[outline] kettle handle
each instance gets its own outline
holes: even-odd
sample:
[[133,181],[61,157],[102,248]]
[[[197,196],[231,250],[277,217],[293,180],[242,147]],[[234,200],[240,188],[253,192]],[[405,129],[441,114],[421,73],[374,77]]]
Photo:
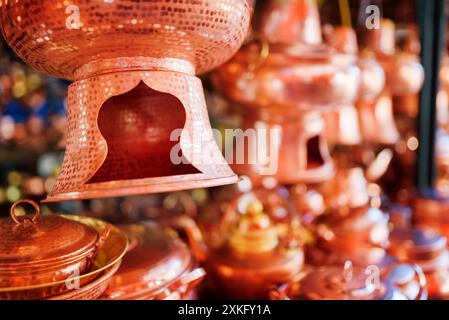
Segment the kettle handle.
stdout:
[[188,242],[194,256],[200,262],[205,262],[207,258],[207,246],[203,238],[202,232],[195,221],[191,217],[185,216],[179,216],[174,219],[171,224],[175,228],[180,228],[186,233]]
[[393,263],[389,265],[387,269],[385,271],[386,276],[388,276],[396,266],[407,265],[413,268],[414,272],[414,278],[419,281],[418,282],[419,286],[419,291],[417,295],[413,300],[422,300],[426,298],[427,294],[427,285],[425,276],[422,270],[418,265],[414,263],[400,262],[393,262]]

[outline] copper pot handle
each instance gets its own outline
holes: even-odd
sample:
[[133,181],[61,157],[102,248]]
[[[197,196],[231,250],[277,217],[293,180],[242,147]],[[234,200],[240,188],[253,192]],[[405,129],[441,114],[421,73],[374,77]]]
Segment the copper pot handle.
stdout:
[[184,292],[188,292],[202,281],[206,275],[205,269],[201,268],[197,268],[192,271],[178,279],[157,295],[155,297],[156,300],[163,300],[170,296],[173,293],[177,291],[183,287],[185,287]]
[[106,224],[106,225],[100,236],[90,257],[87,263],[87,269],[89,270],[91,269],[98,254],[105,243],[109,235],[111,230],[111,226],[110,224]]
[[419,292],[417,296],[414,300],[422,300],[426,295],[426,289],[427,285],[425,276],[422,270],[418,265],[414,263],[400,262],[395,262],[391,264],[390,264],[384,273],[388,276],[391,272],[393,268],[401,265],[408,265],[412,267],[414,271],[415,275],[415,279],[419,281],[418,282],[420,288]]
[[[19,224],[29,222],[35,223],[40,215],[40,208],[38,204],[34,201],[29,199],[25,199],[17,201],[11,206],[10,211],[10,216],[16,224]],[[27,203],[32,205],[35,210],[35,214],[34,214],[33,218],[29,219],[30,218],[25,218],[21,220],[17,217],[15,213],[15,208],[20,204],[24,204],[22,203]]]

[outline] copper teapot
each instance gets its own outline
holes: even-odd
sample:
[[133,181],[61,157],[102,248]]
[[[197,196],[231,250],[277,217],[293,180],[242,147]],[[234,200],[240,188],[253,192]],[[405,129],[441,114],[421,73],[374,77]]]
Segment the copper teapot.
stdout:
[[[67,147],[60,174],[54,187],[49,194],[47,201],[59,201],[165,192],[235,183],[238,177],[232,172],[215,142],[208,118],[201,80],[194,75],[208,71],[228,60],[241,45],[249,28],[252,0],[176,1],[162,5],[158,2],[135,3],[123,0],[97,2],[94,6],[88,0],[76,0],[65,6],[53,1],[24,0],[17,2],[6,2],[0,8],[3,37],[16,53],[34,68],[49,74],[74,81],[69,88],[68,106]],[[178,151],[178,157],[171,158],[173,149]]]
[[[393,260],[386,254],[389,232],[388,215],[379,209],[380,205],[380,188],[373,183],[368,184],[366,176],[374,178],[374,172],[384,172],[387,160],[382,170],[369,168],[366,173],[360,168],[340,169],[333,180],[317,186],[317,191],[323,195],[326,209],[325,213],[314,222],[315,245],[307,251],[310,262],[316,265],[329,265],[350,260],[357,266],[376,265],[384,267],[390,264]],[[373,193],[374,188],[379,191]]]
[[198,258],[203,263],[207,273],[206,292],[217,298],[240,299],[267,299],[270,286],[282,283],[291,279],[301,270],[304,259],[303,252],[296,236],[292,234],[293,229],[286,230],[273,223],[268,214],[264,212],[264,208],[260,202],[254,201],[247,205],[244,214],[237,214],[237,219],[228,224],[228,228],[222,232],[221,242],[216,239],[215,243],[205,243],[202,239],[201,232],[191,220],[185,223],[194,252]]
[[330,266],[313,269],[303,272],[292,281],[281,286],[270,293],[271,299],[276,300],[424,300],[427,298],[426,291],[426,281],[424,275],[418,266],[409,264],[395,264],[389,267],[388,270],[381,271],[375,267],[367,268],[353,267],[351,263],[347,261],[343,268],[339,266]]

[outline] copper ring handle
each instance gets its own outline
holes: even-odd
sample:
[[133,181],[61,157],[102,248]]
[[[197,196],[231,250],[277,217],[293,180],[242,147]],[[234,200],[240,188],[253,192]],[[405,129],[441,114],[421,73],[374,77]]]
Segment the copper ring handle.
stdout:
[[[29,199],[25,199],[17,201],[11,206],[10,211],[10,215],[13,220],[16,224],[20,224],[24,222],[30,221],[34,223],[35,223],[38,218],[40,215],[40,208],[38,204],[34,201]],[[22,221],[16,216],[15,211],[16,206],[23,203],[27,203],[32,205],[35,210],[35,213],[32,219],[25,218]]]
[[425,297],[426,293],[426,287],[427,285],[425,276],[422,270],[418,265],[414,263],[400,262],[395,262],[388,266],[388,268],[384,271],[387,275],[391,272],[394,267],[402,265],[408,265],[412,267],[414,271],[415,275],[415,280],[417,278],[420,289],[418,294],[415,300],[421,300]]

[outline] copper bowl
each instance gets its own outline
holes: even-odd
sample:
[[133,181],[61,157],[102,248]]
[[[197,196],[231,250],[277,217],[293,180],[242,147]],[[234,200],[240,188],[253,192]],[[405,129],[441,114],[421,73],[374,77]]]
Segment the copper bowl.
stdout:
[[97,232],[102,233],[109,228],[109,235],[97,253],[95,260],[92,261],[92,266],[83,273],[76,272],[59,281],[40,282],[32,285],[0,288],[0,299],[28,300],[33,299],[43,299],[55,296],[75,294],[78,284],[81,289],[85,286],[87,286],[116,265],[120,263],[121,259],[127,250],[128,243],[125,235],[115,227],[109,225],[102,221],[91,218],[70,215],[61,217],[91,228]]
[[118,57],[134,58],[129,60],[130,67],[137,67],[142,57],[151,57],[147,62],[156,62],[154,67],[165,65],[168,69],[182,67],[202,73],[220,65],[235,53],[246,35],[251,11],[250,1],[242,0],[221,0],[193,2],[189,1],[163,1],[138,3],[128,0],[100,2],[93,6],[90,0],[75,0],[66,5],[52,1],[21,0],[4,2],[0,9],[2,30],[6,40],[16,53],[32,66],[40,71],[62,78],[71,79],[78,79],[89,72],[92,67],[113,70],[122,66],[115,65],[114,59]]

